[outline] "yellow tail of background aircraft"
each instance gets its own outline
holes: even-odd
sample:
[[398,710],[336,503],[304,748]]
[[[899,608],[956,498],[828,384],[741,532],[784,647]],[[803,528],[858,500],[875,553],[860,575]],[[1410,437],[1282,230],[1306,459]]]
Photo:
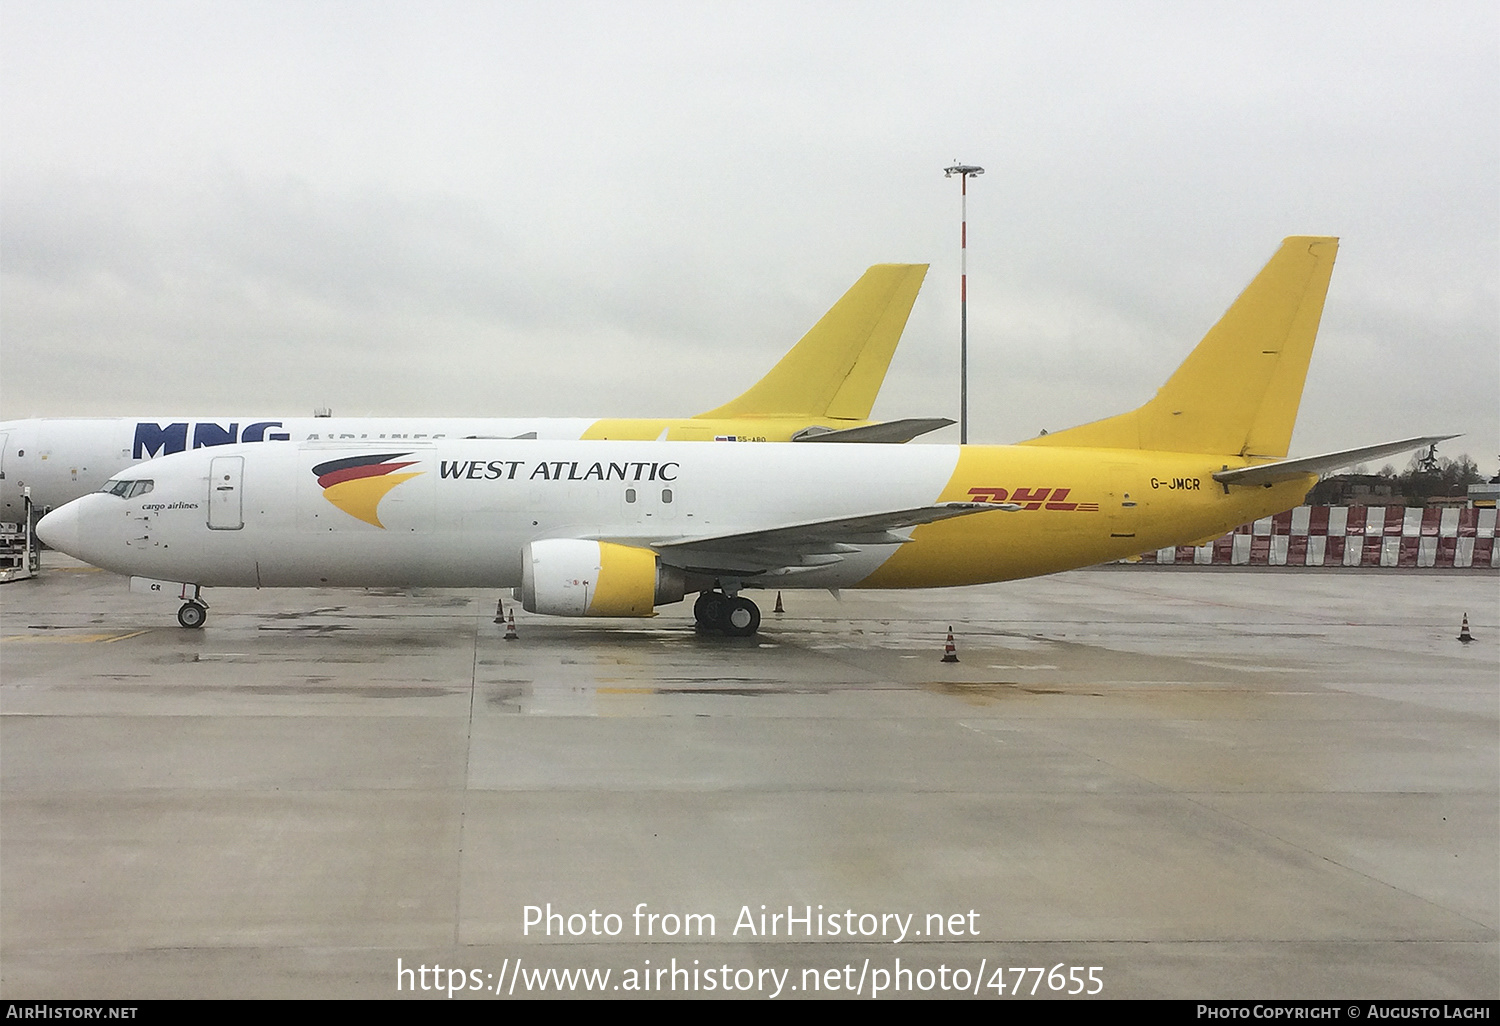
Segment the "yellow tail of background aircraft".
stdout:
[[727,435],[748,441],[849,441],[902,442],[953,422],[941,418],[872,423],[868,418],[929,266],[924,264],[883,264],[872,266],[761,380],[732,401],[687,420],[616,419],[599,421],[582,435],[587,439],[629,439],[704,440]]
[[[1131,412],[1012,446],[786,445],[717,446],[633,441],[476,439],[240,446],[168,456],[138,467],[43,519],[38,530],[48,545],[144,582],[141,588],[182,596],[182,626],[200,627],[206,614],[199,587],[391,586],[516,587],[527,611],[569,616],[642,616],[697,591],[697,624],[737,635],[754,634],[761,618],[745,589],[934,587],[1018,579],[1115,560],[1170,545],[1195,544],[1299,504],[1321,471],[1430,444],[1442,437],[1415,438],[1297,460],[1286,455],[1337,246],[1332,238],[1293,237],[1272,259],[1150,402]],[[771,391],[807,407],[860,414],[861,362],[854,357],[844,388]]]

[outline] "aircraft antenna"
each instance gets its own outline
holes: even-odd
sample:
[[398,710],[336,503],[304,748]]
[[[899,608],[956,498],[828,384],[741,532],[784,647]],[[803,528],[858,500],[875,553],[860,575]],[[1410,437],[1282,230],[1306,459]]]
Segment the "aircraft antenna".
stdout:
[[960,176],[962,185],[961,218],[961,338],[960,355],[961,359],[960,376],[961,395],[960,412],[960,444],[968,443],[967,363],[966,264],[966,202],[968,178],[983,174],[984,168],[976,166],[959,164],[955,161],[955,165],[945,168],[945,177]]

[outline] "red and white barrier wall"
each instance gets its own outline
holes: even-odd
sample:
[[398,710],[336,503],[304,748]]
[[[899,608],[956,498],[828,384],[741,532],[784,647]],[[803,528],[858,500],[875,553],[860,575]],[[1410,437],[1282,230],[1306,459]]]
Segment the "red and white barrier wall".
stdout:
[[1468,509],[1389,506],[1305,506],[1242,526],[1206,545],[1169,547],[1141,555],[1140,563],[1166,564],[1335,567],[1500,568],[1500,545],[1496,545],[1497,511],[1493,508]]

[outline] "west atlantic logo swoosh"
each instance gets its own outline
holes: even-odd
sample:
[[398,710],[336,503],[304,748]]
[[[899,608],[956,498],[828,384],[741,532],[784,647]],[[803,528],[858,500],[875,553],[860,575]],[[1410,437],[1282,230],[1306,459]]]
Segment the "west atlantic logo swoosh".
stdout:
[[393,472],[412,465],[418,461],[386,463],[411,453],[361,455],[315,465],[312,470],[328,501],[351,516],[384,529],[377,515],[378,505],[385,495],[403,481],[419,476],[421,472],[399,474]]

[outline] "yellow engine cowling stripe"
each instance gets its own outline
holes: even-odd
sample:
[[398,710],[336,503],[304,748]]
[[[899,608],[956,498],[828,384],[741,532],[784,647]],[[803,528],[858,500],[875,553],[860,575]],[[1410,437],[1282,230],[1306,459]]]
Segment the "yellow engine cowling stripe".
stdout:
[[594,590],[586,612],[587,616],[653,616],[657,571],[657,556],[652,550],[604,542],[599,544],[599,570]]

